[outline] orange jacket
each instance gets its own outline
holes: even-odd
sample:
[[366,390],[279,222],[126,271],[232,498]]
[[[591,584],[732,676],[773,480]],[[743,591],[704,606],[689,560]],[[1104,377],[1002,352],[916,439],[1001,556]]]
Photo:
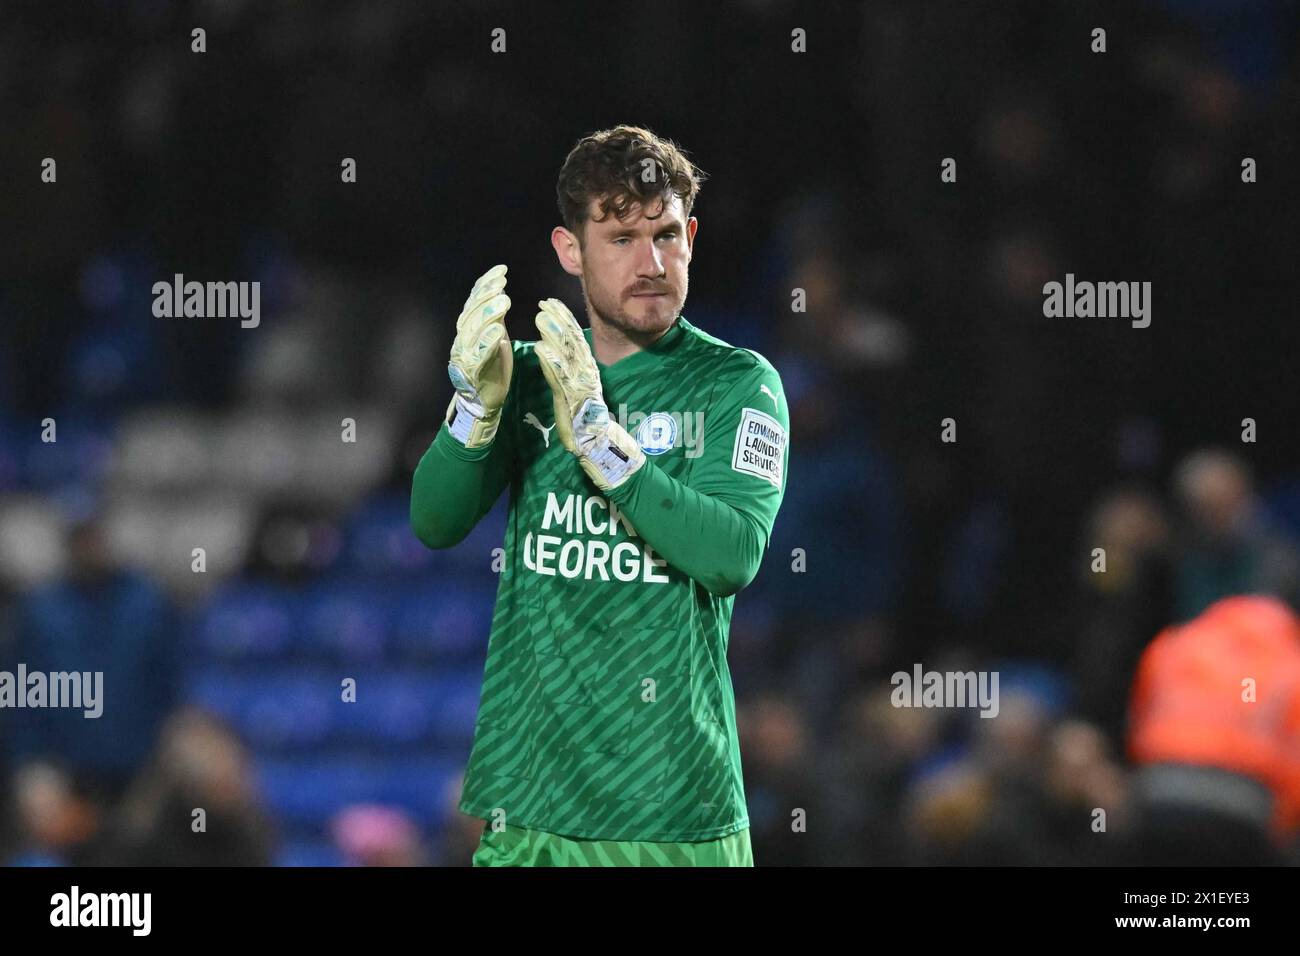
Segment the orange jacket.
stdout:
[[1137,670],[1130,701],[1127,749],[1134,763],[1176,762],[1233,771],[1262,781],[1275,795],[1274,835],[1287,841],[1300,831],[1300,621],[1283,602],[1258,594],[1221,599],[1188,623],[1164,628],[1144,651]]

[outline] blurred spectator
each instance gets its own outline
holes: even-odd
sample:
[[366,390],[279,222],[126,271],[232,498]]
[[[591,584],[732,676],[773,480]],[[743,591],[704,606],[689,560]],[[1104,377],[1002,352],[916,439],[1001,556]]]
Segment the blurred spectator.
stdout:
[[1188,620],[1219,599],[1231,594],[1270,593],[1296,605],[1300,600],[1300,564],[1294,544],[1272,526],[1254,492],[1250,470],[1239,457],[1217,450],[1199,450],[1181,461],[1175,476],[1175,491],[1186,518],[1177,553],[1177,620]]
[[778,695],[764,695],[737,709],[737,723],[742,742],[746,797],[749,809],[751,840],[766,847],[763,865],[813,865],[819,861],[818,850],[826,838],[824,831],[831,819],[823,804],[821,789],[814,784],[813,764],[815,753],[802,710],[791,701]]
[[[922,788],[916,808],[922,823],[940,827],[936,834],[921,830],[926,837],[941,837],[942,860],[932,862],[970,863],[979,862],[996,865],[1041,865],[1061,862],[1064,850],[1053,838],[1044,771],[1048,756],[1048,738],[1052,716],[1050,701],[1034,689],[1003,680],[998,695],[998,712],[994,718],[964,715],[972,729],[970,756],[956,766],[960,773],[944,771]],[[951,822],[947,814],[958,809],[965,810],[963,840],[944,829]],[[948,789],[961,781],[970,780],[974,799],[957,798]],[[935,849],[923,843],[923,852]]]
[[68,572],[64,579],[35,589],[21,604],[18,625],[18,659],[29,671],[102,673],[102,714],[88,719],[80,708],[19,708],[12,713],[14,763],[19,767],[31,761],[58,761],[105,806],[112,805],[144,763],[157,738],[161,724],[173,706],[177,686],[178,626],[171,606],[161,590],[149,580],[117,565],[97,516],[75,522],[67,536]]
[[[1080,714],[1097,723],[1115,748],[1122,744],[1127,691],[1137,661],[1149,638],[1171,619],[1173,609],[1170,588],[1170,532],[1162,503],[1143,488],[1124,488],[1108,494],[1092,511],[1077,559],[1079,591],[1073,612],[1079,625],[1073,637],[1072,669]],[[1094,571],[1094,548],[1104,549],[1105,571]]]
[[915,766],[942,745],[943,713],[931,709],[894,707],[891,702],[892,688],[884,682],[853,694],[844,708],[842,727],[817,775],[830,815],[826,825],[831,837],[823,840],[821,861],[845,865],[902,865],[908,861],[905,835],[898,825],[905,792]]
[[1122,840],[1131,824],[1125,771],[1115,758],[1104,734],[1096,727],[1082,720],[1065,720],[1051,731],[1044,775],[1050,825],[1059,856],[1054,862],[1065,865],[1113,865],[1118,862]]
[[89,798],[68,773],[49,763],[33,762],[26,765],[14,778],[15,801],[20,831],[18,852],[13,859],[3,862],[18,866],[56,866],[77,865],[90,861],[94,852],[94,841],[99,830],[102,812],[98,802]]
[[1033,849],[1033,835],[1025,828],[994,836],[990,833],[995,813],[994,786],[989,773],[970,761],[963,760],[939,767],[924,774],[909,788],[902,811],[902,818],[909,844],[907,863],[924,865],[1024,864]]
[[1133,783],[1138,815],[1133,861],[1147,865],[1250,865],[1281,862],[1280,852],[1300,834],[1300,621],[1288,607],[1271,597],[1249,595],[1219,600],[1193,621],[1164,629],[1144,652],[1132,691],[1129,755],[1139,767]]
[[156,756],[125,797],[105,836],[101,864],[148,866],[268,866],[273,858],[274,836],[256,791],[250,756],[236,737],[215,718],[197,709],[183,709],[167,722]]

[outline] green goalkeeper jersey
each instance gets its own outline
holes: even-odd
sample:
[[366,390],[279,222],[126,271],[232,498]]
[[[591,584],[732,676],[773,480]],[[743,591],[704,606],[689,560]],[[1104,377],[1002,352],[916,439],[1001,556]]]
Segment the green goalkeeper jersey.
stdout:
[[755,577],[787,481],[789,420],[780,378],[768,360],[697,330],[682,316],[656,344],[599,369],[609,411],[646,451],[646,462],[625,484],[603,496],[555,433],[552,395],[530,342],[513,342],[514,371],[497,436],[488,448],[467,450],[443,427],[415,470],[412,494],[412,527],[427,546],[446,547],[459,543],[508,487],[510,507],[473,746],[459,809],[471,815],[581,839],[688,843],[717,838],[748,827],[733,694],[726,657],[734,594]]

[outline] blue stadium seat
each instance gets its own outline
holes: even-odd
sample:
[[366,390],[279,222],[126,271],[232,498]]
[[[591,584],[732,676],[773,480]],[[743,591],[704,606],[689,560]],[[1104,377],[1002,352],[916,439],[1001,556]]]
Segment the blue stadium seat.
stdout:
[[485,655],[495,599],[495,580],[468,586],[443,581],[440,585],[412,586],[402,592],[396,602],[392,643],[394,652],[406,659],[453,664],[481,661]]
[[387,767],[381,787],[382,802],[406,810],[421,828],[435,835],[442,830],[455,809],[454,804],[458,794],[453,793],[451,788],[459,776],[463,765],[454,762],[432,758],[419,758],[394,762]]
[[324,656],[348,662],[373,663],[382,659],[391,623],[392,603],[386,588],[326,580],[312,588],[304,597],[301,619],[300,647],[308,656]]
[[347,569],[363,576],[390,579],[394,576],[411,575],[423,578],[448,577],[495,581],[496,576],[492,569],[493,549],[502,547],[508,510],[507,496],[503,496],[469,533],[464,541],[449,549],[431,550],[421,543],[410,528],[410,494],[388,492],[366,502],[355,511],[348,525],[344,561]]
[[415,674],[388,672],[357,673],[357,699],[340,712],[340,730],[362,744],[380,747],[401,748],[428,741],[434,736],[437,714],[436,703],[442,692],[439,682],[429,673]]
[[297,594],[272,585],[238,582],[218,591],[198,613],[196,624],[196,640],[202,653],[219,660],[265,659],[285,656],[291,651],[297,623],[299,599]]
[[347,530],[344,559],[347,568],[358,574],[380,577],[429,571],[447,562],[446,553],[431,551],[416,538],[410,527],[410,496],[388,494],[365,503],[354,513]]
[[271,811],[288,827],[307,828],[324,834],[338,812],[354,804],[371,803],[404,809],[423,830],[439,831],[455,810],[453,787],[460,774],[459,764],[433,758],[419,758],[391,761],[345,755],[320,759],[282,759],[262,761],[258,769],[261,790]]
[[381,802],[388,777],[386,763],[369,758],[359,759],[344,757],[261,760],[258,770],[262,792],[272,812],[288,826],[307,826],[323,829],[340,810],[355,803]]
[[192,701],[226,718],[249,745],[261,751],[320,747],[334,740],[346,704],[341,701],[340,679],[330,674],[305,673],[295,670],[265,673],[238,673],[214,671],[197,674],[188,693]]
[[91,410],[95,408],[120,408],[130,400],[146,400],[159,397],[159,367],[155,336],[147,330],[100,327],[89,329],[78,337],[65,354],[61,377],[65,393],[79,410]]
[[192,666],[185,678],[183,697],[187,703],[201,708],[222,718],[238,731],[240,718],[244,710],[247,690],[246,682],[238,676],[204,667]]
[[442,673],[425,671],[415,673],[384,671],[354,673],[357,683],[357,701],[339,705],[332,728],[336,738],[360,746],[398,751],[418,747],[461,762],[468,757],[477,711],[481,681],[481,668]]
[[296,840],[282,845],[276,855],[274,865],[281,867],[341,867],[346,865],[346,861],[338,849],[330,842],[323,840]]
[[439,690],[434,703],[434,732],[442,755],[459,761],[462,765],[468,757],[472,741],[482,682],[482,667],[442,675],[439,680]]
[[94,423],[84,418],[67,414],[52,415],[56,423],[56,441],[44,443],[39,419],[32,421],[15,449],[18,455],[18,481],[22,486],[47,493],[56,488],[69,485],[96,486],[106,468],[112,449],[111,426],[105,423]]

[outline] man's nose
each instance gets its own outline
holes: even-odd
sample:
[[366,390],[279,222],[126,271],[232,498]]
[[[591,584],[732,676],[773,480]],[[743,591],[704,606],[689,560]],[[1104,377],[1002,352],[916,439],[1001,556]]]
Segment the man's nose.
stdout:
[[657,278],[663,275],[665,271],[662,258],[652,238],[648,247],[644,248],[638,258],[637,267],[638,277]]

